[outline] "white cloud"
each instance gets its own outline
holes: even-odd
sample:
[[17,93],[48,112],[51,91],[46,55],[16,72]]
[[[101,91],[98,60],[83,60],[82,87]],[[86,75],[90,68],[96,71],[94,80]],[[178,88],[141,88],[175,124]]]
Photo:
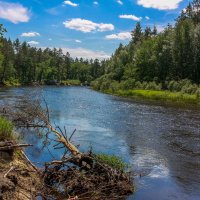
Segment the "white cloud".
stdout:
[[131,33],[129,32],[120,32],[122,33],[108,35],[105,37],[107,40],[111,40],[115,39],[120,40],[124,40],[131,39]]
[[33,37],[40,36],[40,33],[36,32],[24,32],[26,33],[22,33],[21,36],[22,37]]
[[52,41],[52,38],[47,39],[50,41]]
[[110,31],[114,30],[114,25],[110,24],[109,24],[99,23],[101,24],[97,24],[98,29],[97,29],[99,32]]
[[79,47],[77,48],[62,48],[63,52],[64,53],[65,53],[69,52],[72,57],[75,58],[75,57],[82,58],[80,57],[87,59],[91,58],[106,59],[110,58],[110,55],[107,54],[103,51],[94,51],[92,50]]
[[119,18],[124,19],[130,19],[135,21],[139,21],[143,18],[142,17],[138,17],[134,15],[120,15]]
[[112,24],[96,23],[89,20],[87,20],[79,18],[75,18],[73,19],[72,19],[68,21],[63,22],[64,26],[67,28],[75,30],[81,31],[85,33],[91,32],[94,31],[104,32],[105,31],[110,31],[114,30],[114,26]]
[[179,3],[183,1],[184,0],[137,0],[137,4],[147,8],[153,8],[161,10],[166,10],[177,9],[179,5]]
[[9,3],[0,1],[0,18],[8,20],[15,24],[19,23],[20,22],[28,22],[30,18],[30,14],[27,8],[23,7],[21,4],[15,3]]
[[26,42],[30,45],[36,45],[40,43],[36,41],[28,41],[30,42]]
[[99,3],[96,1],[93,2],[94,5],[98,5]]
[[82,43],[82,41],[80,40],[75,40],[76,43]]
[[67,0],[63,2],[65,3],[63,4],[69,5],[73,7],[77,7],[79,5],[77,3],[73,3],[72,1]]
[[146,20],[150,20],[150,17],[146,16],[145,17]]
[[123,5],[123,2],[121,0],[117,0],[117,3],[121,5]]

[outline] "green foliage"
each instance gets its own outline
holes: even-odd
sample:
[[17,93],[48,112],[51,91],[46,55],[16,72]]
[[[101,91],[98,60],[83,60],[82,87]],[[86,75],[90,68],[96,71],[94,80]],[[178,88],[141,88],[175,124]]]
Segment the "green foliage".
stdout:
[[14,86],[17,87],[15,86],[20,86],[21,85],[18,79],[12,78],[12,77],[7,80],[5,80],[4,79],[3,84],[8,87]]
[[140,97],[149,99],[160,100],[167,100],[177,102],[181,102],[198,103],[199,101],[199,96],[196,94],[192,95],[188,94],[184,94],[179,92],[159,91],[145,90],[129,90],[125,91],[119,90],[116,94],[121,96],[134,97]]
[[15,137],[13,137],[13,131],[12,133],[13,129],[13,126],[11,122],[6,119],[2,117],[0,117],[0,141],[11,140]]
[[190,80],[184,79],[179,81],[174,81],[166,82],[166,85],[167,89],[173,92],[180,92],[188,94],[198,94],[200,87],[200,86],[196,84],[192,84],[192,82]]
[[[17,39],[13,42],[9,39],[3,38],[0,37],[0,83],[9,86],[23,84],[27,85],[36,82],[43,84],[45,83],[49,83],[51,84],[56,83],[67,84],[71,80],[71,84],[76,85],[80,85],[80,83],[73,81],[73,80],[77,80],[84,84],[89,84],[93,80],[103,75],[105,66],[105,61],[100,62],[98,59],[92,60],[85,60],[82,58],[78,59],[78,58],[75,59],[71,58],[69,53],[64,54],[61,49],[53,49],[47,48],[43,50],[40,48],[38,49],[29,45],[25,42],[21,42]],[[1,26],[0,28],[0,34],[1,36]]]
[[80,86],[81,84],[82,83],[78,80],[68,80],[64,81],[61,81],[61,85],[70,86]]
[[128,166],[128,164],[123,161],[122,160],[122,159],[118,157],[113,155],[101,154],[96,154],[96,158],[99,159],[97,160],[103,163],[108,165],[114,169],[116,169],[124,172],[125,171],[127,170]]
[[[104,75],[92,82],[92,85],[95,89],[117,94],[122,93],[133,95],[144,96],[144,97],[162,99],[169,99],[174,100],[175,98],[196,101],[200,94],[200,21],[199,14],[200,0],[194,0],[178,18],[174,26],[168,25],[162,32],[158,33],[155,26],[153,30],[149,27],[143,30],[139,21],[136,25],[132,32],[132,40],[126,47],[121,44],[106,64]],[[168,90],[175,93],[160,92],[162,90]],[[143,92],[136,92],[136,90],[140,90]],[[147,89],[147,93],[143,91]]]

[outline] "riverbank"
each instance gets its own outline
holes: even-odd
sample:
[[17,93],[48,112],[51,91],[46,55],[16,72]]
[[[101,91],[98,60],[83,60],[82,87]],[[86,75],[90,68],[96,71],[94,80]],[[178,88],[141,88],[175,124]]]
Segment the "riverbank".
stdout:
[[5,81],[2,83],[0,83],[0,87],[14,87],[27,86],[42,85],[42,86],[49,85],[54,86],[52,85],[59,86],[82,86],[83,84],[78,80],[66,80],[58,82],[53,80],[46,81],[40,82],[33,82],[25,84],[24,83],[20,83],[20,82],[16,80],[11,80],[13,81]]
[[28,163],[26,159],[23,155],[20,150],[14,152],[14,153],[11,157],[7,155],[7,152],[1,153],[0,160],[0,199],[7,200],[13,199],[19,200],[23,199],[24,200],[29,200],[36,196],[37,192],[41,186],[40,176],[39,175],[37,171]]
[[136,90],[119,90],[115,91],[109,90],[100,91],[105,93],[114,95],[119,96],[133,98],[139,98],[146,99],[155,100],[178,103],[183,104],[187,103],[192,104],[200,104],[200,99],[199,95],[193,94],[194,95],[189,94],[185,94],[180,92],[160,91],[150,90],[140,90],[134,89]]

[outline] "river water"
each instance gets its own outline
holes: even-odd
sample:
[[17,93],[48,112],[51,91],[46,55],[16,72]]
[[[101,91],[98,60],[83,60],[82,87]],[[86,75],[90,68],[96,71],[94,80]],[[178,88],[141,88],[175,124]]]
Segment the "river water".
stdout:
[[[171,107],[145,102],[136,101],[104,94],[82,87],[44,87],[43,92],[50,108],[52,121],[61,127],[65,126],[69,134],[76,128],[76,133],[73,138],[75,144],[79,144],[82,151],[92,148],[96,152],[102,152],[121,156],[125,161],[129,163],[135,175],[134,181],[136,185],[136,192],[127,199],[134,200],[200,200],[200,111],[196,108],[191,109]],[[61,150],[51,151],[51,145],[47,148],[42,149],[42,144],[41,139],[30,133],[25,135],[25,140],[35,146],[27,149],[27,153],[31,160],[35,162],[39,165],[54,158],[59,158],[62,154]],[[10,100],[14,101],[26,90],[30,90],[30,88],[16,88],[12,89],[0,89],[0,100]]]

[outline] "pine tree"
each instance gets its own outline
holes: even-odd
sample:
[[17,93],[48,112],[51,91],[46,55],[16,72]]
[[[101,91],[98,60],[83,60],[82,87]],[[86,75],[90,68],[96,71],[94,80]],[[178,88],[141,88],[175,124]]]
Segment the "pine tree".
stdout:
[[143,37],[142,28],[140,22],[137,22],[136,25],[135,29],[132,31],[132,40],[134,44],[135,44],[141,41]]

